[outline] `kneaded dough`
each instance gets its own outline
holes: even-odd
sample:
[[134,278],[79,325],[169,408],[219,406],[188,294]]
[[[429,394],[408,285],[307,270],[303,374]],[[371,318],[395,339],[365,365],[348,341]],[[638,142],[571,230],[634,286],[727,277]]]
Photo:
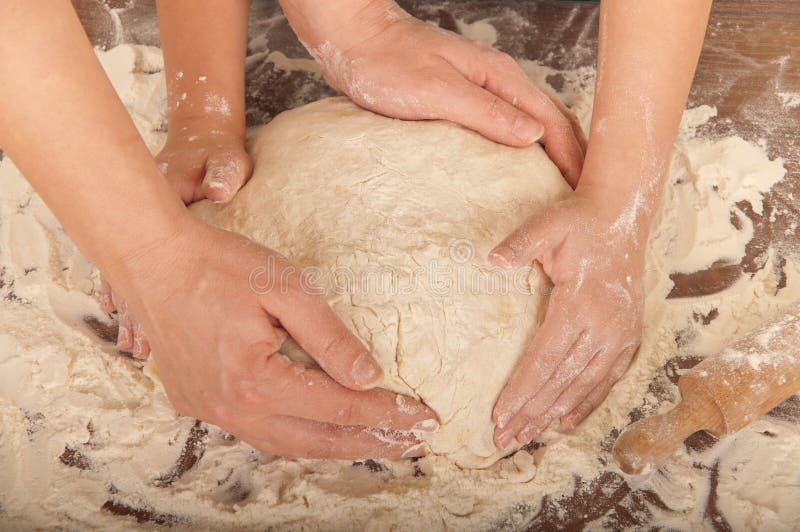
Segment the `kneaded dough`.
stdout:
[[539,145],[522,149],[501,146],[457,125],[443,121],[411,122],[387,118],[362,109],[343,98],[330,98],[283,113],[252,135],[250,149],[256,166],[252,179],[228,205],[200,202],[192,210],[214,225],[237,232],[284,254],[301,268],[311,268],[333,309],[374,354],[386,372],[383,386],[421,399],[436,411],[442,424],[438,431],[425,437],[434,453],[446,455],[463,467],[486,467],[513,449],[498,450],[492,442],[491,408],[537,327],[543,311],[545,278],[539,269],[510,273],[491,267],[486,258],[491,249],[531,213],[568,195],[570,189]]

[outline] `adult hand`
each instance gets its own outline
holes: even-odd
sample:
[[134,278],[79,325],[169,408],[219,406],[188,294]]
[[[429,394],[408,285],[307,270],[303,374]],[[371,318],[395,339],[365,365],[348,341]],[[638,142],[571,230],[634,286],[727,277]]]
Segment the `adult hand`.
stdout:
[[[183,120],[172,125],[166,144],[156,157],[159,169],[186,205],[206,198],[216,202],[228,202],[246,182],[252,174],[253,163],[245,148],[244,140],[235,127],[216,114],[202,116]],[[118,324],[117,346],[120,350],[132,353],[134,357],[144,359],[150,350],[148,341],[141,326],[129,312],[124,299],[102,278],[100,292],[102,309],[108,313],[116,312]]]
[[[369,389],[382,381],[381,368],[360,341],[356,339],[321,298],[310,293],[299,271],[280,255],[235,234],[213,228],[188,216],[171,240],[126,258],[107,272],[147,334],[166,393],[178,412],[218,425],[264,452],[290,457],[339,458],[383,457],[392,459],[424,455],[424,448],[408,430],[435,428],[435,413],[415,400],[380,389]],[[313,369],[294,363],[278,351],[289,333],[323,369]],[[268,275],[274,289],[258,293],[251,285],[252,271]],[[259,288],[268,280],[259,278]]]
[[527,146],[539,140],[572,187],[576,186],[582,166],[586,140],[576,119],[555,96],[529,81],[515,60],[505,53],[413,18],[392,2],[378,1],[361,10],[348,21],[349,27],[318,36],[319,45],[309,45],[309,50],[318,61],[327,80],[361,106],[381,114],[407,120],[446,119],[470,128],[495,141],[512,146]]
[[494,437],[497,446],[504,449],[514,438],[526,444],[556,419],[560,419],[562,427],[573,428],[603,401],[611,388],[627,369],[640,343],[644,305],[643,284],[644,249],[628,224],[624,213],[612,208],[602,193],[596,194],[582,186],[571,198],[533,215],[491,252],[490,261],[501,267],[520,267],[539,261],[554,284],[545,319],[522,360],[496,402],[493,415],[496,426]]

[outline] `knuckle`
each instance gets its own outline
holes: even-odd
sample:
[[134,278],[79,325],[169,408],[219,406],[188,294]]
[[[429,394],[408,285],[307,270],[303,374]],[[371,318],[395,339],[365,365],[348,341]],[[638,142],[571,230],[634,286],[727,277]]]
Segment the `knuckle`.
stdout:
[[489,48],[490,52],[492,61],[496,64],[506,69],[517,69],[518,65],[516,61],[508,54],[499,50],[493,48]]
[[331,334],[325,339],[321,353],[326,358],[332,359],[333,357],[339,358],[342,353],[343,352],[348,350],[350,342],[350,335],[344,331]]
[[337,414],[337,423],[344,425],[355,425],[360,417],[360,408],[355,401],[350,401],[339,410]]
[[496,96],[492,96],[488,101],[486,105],[486,112],[487,116],[493,119],[500,118],[503,114],[504,109],[503,102],[500,98]]
[[285,332],[276,330],[273,328],[269,328],[264,331],[263,330],[264,338],[246,349],[245,352],[254,357],[262,357],[265,355],[271,355],[279,351],[282,346],[287,335]]
[[227,395],[225,403],[234,404],[243,409],[250,409],[256,407],[259,403],[260,395],[256,386],[250,380],[243,380],[231,386]]

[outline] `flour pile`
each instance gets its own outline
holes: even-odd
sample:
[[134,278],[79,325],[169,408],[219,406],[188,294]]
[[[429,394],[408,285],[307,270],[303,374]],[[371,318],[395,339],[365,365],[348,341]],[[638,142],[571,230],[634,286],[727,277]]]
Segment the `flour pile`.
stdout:
[[[671,299],[674,275],[691,273],[721,260],[734,264],[742,260],[755,229],[748,214],[764,210],[763,197],[785,174],[781,161],[770,161],[762,149],[735,137],[711,140],[697,136],[697,129],[715,115],[713,108],[701,107],[686,112],[676,145],[664,200],[648,246],[645,331],[642,346],[635,362],[603,405],[570,435],[548,430],[537,444],[482,470],[461,469],[442,455],[404,463],[286,460],[263,456],[217,429],[176,415],[146,365],[116,354],[96,299],[97,274],[76,251],[50,213],[7,157],[0,165],[0,294],[0,521],[8,527],[117,527],[134,522],[188,528],[384,529],[411,530],[520,528],[533,525],[545,514],[567,514],[555,504],[594,478],[621,479],[609,460],[614,432],[628,424],[631,412],[647,413],[668,408],[677,397],[662,367],[678,353],[706,356],[800,297],[800,269],[793,261],[778,261],[769,251],[756,271],[736,278],[727,289],[710,296]],[[619,503],[617,514],[593,516],[590,526],[617,525],[623,512],[627,519],[652,519],[665,527],[710,527],[706,502],[713,493],[715,509],[735,528],[791,529],[800,518],[798,473],[785,466],[800,460],[800,426],[765,418],[706,452],[676,456],[660,474],[628,481],[632,489]],[[159,49],[121,46],[98,55],[151,150],[158,151],[165,139],[165,90]],[[523,60],[525,71],[540,84],[557,75],[563,80],[561,95],[586,125],[590,119],[593,73],[589,68],[560,73]]]

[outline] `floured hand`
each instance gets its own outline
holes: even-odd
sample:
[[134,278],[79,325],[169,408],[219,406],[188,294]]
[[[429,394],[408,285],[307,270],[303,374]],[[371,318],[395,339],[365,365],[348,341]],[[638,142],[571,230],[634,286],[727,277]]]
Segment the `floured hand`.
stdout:
[[213,115],[195,118],[171,125],[167,143],[156,158],[162,173],[186,204],[205,199],[217,202],[228,202],[250,177],[253,167],[251,159],[245,149],[244,140],[240,134]]
[[[415,400],[372,387],[381,383],[382,370],[365,347],[356,339],[321,298],[313,294],[300,271],[280,255],[239,236],[206,225],[186,215],[188,219],[172,240],[128,258],[113,275],[127,302],[124,309],[137,317],[152,346],[156,365],[169,399],[178,412],[214,423],[266,453],[292,457],[345,458],[385,457],[395,459],[423,455],[425,449],[409,430],[436,427],[434,412]],[[322,370],[295,364],[278,351],[289,333],[315,360]]]
[[[335,12],[328,13],[325,6],[315,3],[309,7],[307,2],[286,0],[282,4],[296,32],[320,64],[327,80],[361,106],[384,115],[408,120],[446,119],[470,128],[495,141],[512,146],[527,146],[539,140],[567,180],[574,188],[580,175],[586,141],[577,120],[554,96],[530,82],[513,58],[482,43],[472,41],[414,18],[390,1],[350,2]],[[341,18],[336,24],[331,25],[334,18]]]
[[644,303],[642,280],[643,276],[644,250],[632,231],[624,212],[615,211],[602,193],[595,196],[590,191],[579,189],[571,198],[532,216],[491,253],[490,259],[495,265],[508,268],[524,266],[538,260],[554,284],[545,320],[495,405],[493,419],[496,423],[495,442],[502,449],[514,438],[526,444],[555,420],[560,420],[563,427],[573,428],[603,401],[613,385],[627,369],[640,343]]

